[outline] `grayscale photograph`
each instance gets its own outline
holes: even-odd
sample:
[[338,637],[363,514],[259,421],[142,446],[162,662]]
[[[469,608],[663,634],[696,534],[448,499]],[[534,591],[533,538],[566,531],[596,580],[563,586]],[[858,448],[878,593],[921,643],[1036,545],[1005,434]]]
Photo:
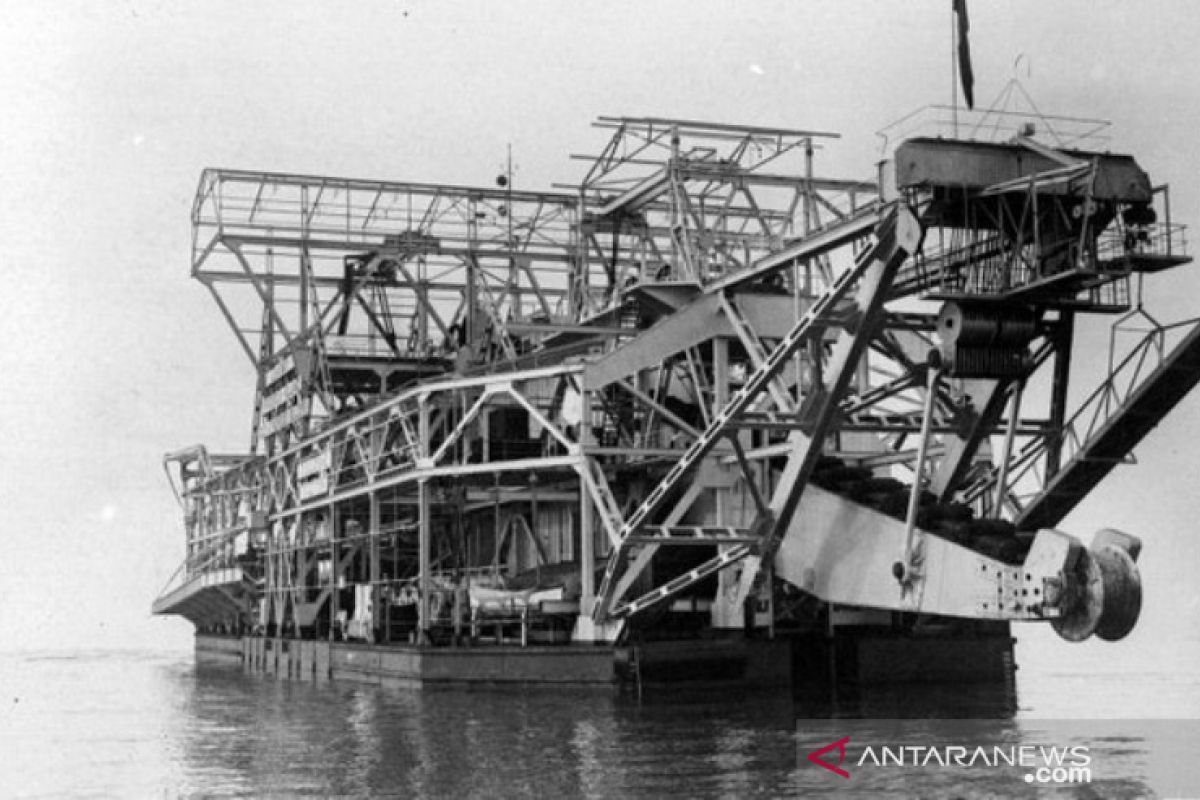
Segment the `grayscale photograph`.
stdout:
[[654,0],[411,0],[14,2],[0,31],[0,265],[9,280],[0,305],[0,797],[665,798],[1200,798],[1200,346],[1200,284],[1193,240],[1200,211],[1200,5],[1179,0]]

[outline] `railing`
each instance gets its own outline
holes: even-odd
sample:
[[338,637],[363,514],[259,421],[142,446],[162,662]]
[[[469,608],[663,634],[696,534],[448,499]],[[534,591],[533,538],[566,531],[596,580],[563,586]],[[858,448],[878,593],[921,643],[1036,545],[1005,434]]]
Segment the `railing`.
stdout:
[[1097,239],[1097,258],[1102,262],[1119,262],[1123,259],[1140,256],[1184,256],[1187,250],[1186,225],[1167,223],[1156,223],[1142,226],[1114,226],[1105,230]]
[[1020,252],[1013,252],[995,235],[964,244],[929,248],[907,265],[896,281],[896,293],[904,295],[932,292],[997,297],[1060,276],[1074,276],[1079,282],[1064,288],[1063,299],[1098,307],[1125,309],[1130,306],[1129,274],[1133,265],[1121,261],[1131,257],[1182,254],[1185,247],[1182,226],[1172,226],[1175,230],[1151,230],[1133,250],[1128,247],[1125,234],[1111,229],[1097,239],[1095,257],[1089,252],[1080,250],[1078,241],[1063,241],[1061,250],[1054,255],[1056,262],[1069,265],[1092,263],[1096,269],[1063,269],[1053,272],[1046,271],[1040,261],[1047,256],[1035,252],[1031,243]]
[[[396,355],[387,342],[381,336],[366,334],[327,334],[324,338],[324,349],[326,356],[339,357],[392,358]],[[413,348],[405,340],[410,337],[402,330],[397,339],[397,347],[401,358],[422,358],[448,355],[447,348],[435,342],[431,339],[424,348]]]
[[972,110],[942,105],[930,105],[918,109],[876,133],[881,139],[880,152],[887,153],[905,139],[921,137],[991,142],[1007,142],[1018,136],[1027,136],[1041,140],[1052,147],[1069,147],[1077,149],[1107,150],[1110,139],[1106,132],[1111,123],[1102,120],[1022,112],[991,110]]
[[[431,447],[430,458],[440,461],[462,445],[460,435],[490,402],[544,410],[552,405],[553,382],[583,369],[581,364],[561,364],[524,372],[516,377],[499,372],[464,378],[439,378],[400,392],[350,416],[332,421],[325,427],[270,458],[256,462],[256,488],[263,488],[274,514],[293,513],[320,505],[332,498],[354,495],[372,486],[416,471],[423,444]],[[440,394],[455,398],[451,405],[430,403],[430,440],[420,442],[419,419],[421,399]],[[209,501],[226,490],[223,472],[189,489],[189,493]],[[559,433],[551,431],[548,439],[538,457],[565,452]],[[231,537],[248,529],[234,525],[203,537],[226,534]],[[342,462],[346,449],[355,449],[354,457]],[[190,529],[189,541],[194,544],[201,539]],[[233,522],[233,517],[216,518],[216,524]],[[445,463],[428,465],[445,469]],[[503,455],[496,462],[506,461]]]
[[[156,597],[163,598],[183,587],[188,581],[206,574],[240,566],[237,562],[237,553],[230,552],[234,545],[234,539],[237,534],[231,533],[228,538],[216,543],[208,545],[200,551],[190,553],[176,569],[164,584]],[[247,530],[242,528],[239,532],[243,533]]]
[[[213,228],[223,234],[252,235],[282,242],[298,237],[335,239],[345,245],[356,244],[366,249],[396,244],[401,249],[412,242],[402,238],[406,232],[442,240],[443,247],[455,243],[511,249],[515,229],[521,236],[519,249],[564,257],[564,242],[570,242],[578,198],[571,194],[477,187],[378,181],[210,169],[204,171],[193,205],[193,226]],[[415,244],[428,244],[433,239],[422,239]]]
[[186,570],[187,566],[187,561],[180,564],[164,584],[156,597],[163,598],[169,594],[179,589],[190,575]]
[[964,243],[955,242],[940,248],[925,248],[912,259],[912,266],[902,272],[898,279],[902,286],[921,292],[932,290],[977,294],[999,294],[1019,287],[1029,281],[1032,271],[1029,264],[1007,251],[1005,241],[993,234]]
[[[1008,466],[1006,493],[1036,466],[1039,458],[1046,453],[1051,442],[1057,438],[1062,463],[1069,463],[1122,407],[1174,350],[1166,347],[1168,337],[1182,339],[1200,323],[1200,317],[1162,326],[1156,325],[1145,334],[1115,367],[1110,366],[1109,375],[1080,405],[1059,431],[1032,439],[1017,453]],[[963,493],[963,501],[972,503],[994,488],[1002,467],[997,465],[983,475]]]
[[189,544],[192,550],[185,562],[190,576],[215,568],[221,569],[236,566],[238,537],[243,537],[247,547],[251,545],[251,535],[255,529],[248,522],[238,524],[227,529],[214,532],[202,537],[189,536]]

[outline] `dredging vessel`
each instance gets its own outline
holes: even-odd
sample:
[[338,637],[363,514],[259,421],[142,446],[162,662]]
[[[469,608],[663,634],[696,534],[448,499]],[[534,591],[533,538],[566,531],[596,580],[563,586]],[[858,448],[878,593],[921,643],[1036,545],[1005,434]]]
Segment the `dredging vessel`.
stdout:
[[[954,110],[932,106],[889,130],[883,159],[870,179],[828,177],[816,156],[838,138],[829,132],[656,118],[602,117],[594,124],[609,137],[576,184],[545,192],[514,188],[508,173],[486,186],[457,186],[208,169],[194,198],[192,275],[211,293],[257,376],[249,452],[232,456],[190,446],[164,459],[184,514],[187,559],[154,604],[154,613],[183,615],[196,625],[198,651],[286,677],[405,684],[615,685],[632,681],[1006,680],[1013,672],[1011,622],[1049,623],[1067,640],[1123,638],[1136,624],[1141,601],[1137,537],[1102,529],[1088,543],[1055,527],[1200,380],[1200,330],[1195,320],[1162,326],[1143,307],[1142,282],[1190,261],[1164,185],[1154,184],[1133,158],[1093,144],[1102,127],[1080,119]],[[1078,367],[1083,317],[1111,318],[1106,366],[1089,389]]]

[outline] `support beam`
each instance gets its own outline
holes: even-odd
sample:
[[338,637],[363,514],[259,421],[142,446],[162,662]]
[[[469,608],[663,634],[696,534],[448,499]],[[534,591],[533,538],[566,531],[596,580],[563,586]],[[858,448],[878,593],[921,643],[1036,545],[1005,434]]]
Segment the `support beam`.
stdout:
[[426,642],[432,622],[430,618],[432,581],[431,544],[431,507],[428,480],[419,480],[418,485],[418,603],[418,634],[421,645]]
[[368,495],[369,511],[368,533],[369,551],[369,581],[371,586],[372,630],[371,636],[374,641],[376,637],[375,631],[379,629],[382,623],[380,611],[381,603],[380,589],[381,575],[380,529],[381,521],[379,496],[377,492],[372,492]]
[[825,437],[833,430],[840,403],[856,373],[882,315],[885,301],[893,280],[901,264],[917,247],[921,235],[915,219],[909,217],[910,230],[894,232],[895,240],[880,248],[881,252],[867,264],[856,296],[860,309],[857,330],[844,335],[836,346],[834,357],[824,371],[829,380],[820,390],[813,393],[800,414],[811,422],[801,464],[792,482],[780,486],[785,494],[772,498],[771,508],[774,518],[764,552],[769,558],[774,545],[785,532],[823,450]]
[[594,515],[590,493],[584,489],[585,475],[581,470],[579,480],[579,529],[580,533],[579,546],[581,570],[581,588],[580,607],[581,615],[590,615],[595,602],[595,541],[593,529]]
[[[1054,360],[1050,407],[1050,423],[1054,431],[1061,430],[1066,420],[1068,392],[1071,363],[1071,351],[1074,338],[1074,312],[1065,309],[1053,335],[1054,347]],[[1061,439],[1055,435],[1047,438],[1046,449],[1045,476],[1048,481],[1061,469],[1062,452]]]
[[[649,519],[681,481],[693,471],[735,420],[754,405],[773,379],[798,350],[811,338],[816,328],[861,279],[867,289],[863,311],[864,330],[868,332],[882,308],[883,297],[900,265],[919,246],[921,231],[915,216],[906,206],[894,206],[881,225],[875,244],[862,253],[853,266],[845,270],[796,323],[703,433],[673,465],[665,477],[626,520],[620,532],[621,542],[610,559],[598,596],[595,618],[602,622],[607,616],[618,565],[623,557],[624,541]],[[721,551],[716,558],[618,610],[613,610],[614,616],[624,616],[662,600],[713,573],[752,554],[751,545],[737,545]],[[859,344],[847,350],[845,364],[830,387],[830,395],[822,399],[815,420],[817,431],[824,431],[832,420],[837,404],[870,337],[861,335],[855,337]],[[789,519],[809,476],[803,474],[797,488],[788,487],[781,509]],[[782,531],[773,521],[761,517],[754,527],[755,531],[769,531],[763,546],[770,551]],[[804,461],[810,474],[819,452],[819,446],[809,446]]]
[[931,479],[929,488],[943,503],[952,499],[981,444],[993,431],[1004,410],[1009,381],[992,379],[968,379],[963,381],[963,393],[977,403],[971,412],[964,430],[960,429],[955,435],[946,437],[946,453],[939,462]]

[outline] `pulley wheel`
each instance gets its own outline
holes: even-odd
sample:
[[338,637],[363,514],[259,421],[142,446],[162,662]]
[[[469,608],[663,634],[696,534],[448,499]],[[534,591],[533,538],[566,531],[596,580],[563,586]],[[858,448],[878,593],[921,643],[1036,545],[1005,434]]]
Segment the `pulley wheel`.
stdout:
[[1139,618],[1142,602],[1142,588],[1139,571],[1130,553],[1118,546],[1107,544],[1099,547],[1092,553],[1094,561],[1099,565],[1103,578],[1103,609],[1095,632],[1098,637],[1106,641],[1117,641],[1129,634]]
[[1113,545],[1125,551],[1136,562],[1139,556],[1142,546],[1141,540],[1137,537],[1115,529],[1107,528],[1098,531],[1093,538],[1091,546],[1093,551],[1097,550],[1106,545]]
[[1051,620],[1052,627],[1063,639],[1073,642],[1083,641],[1090,637],[1099,624],[1104,607],[1104,578],[1100,565],[1091,552],[1081,547],[1079,556],[1072,575],[1065,589],[1070,595],[1062,615]]

